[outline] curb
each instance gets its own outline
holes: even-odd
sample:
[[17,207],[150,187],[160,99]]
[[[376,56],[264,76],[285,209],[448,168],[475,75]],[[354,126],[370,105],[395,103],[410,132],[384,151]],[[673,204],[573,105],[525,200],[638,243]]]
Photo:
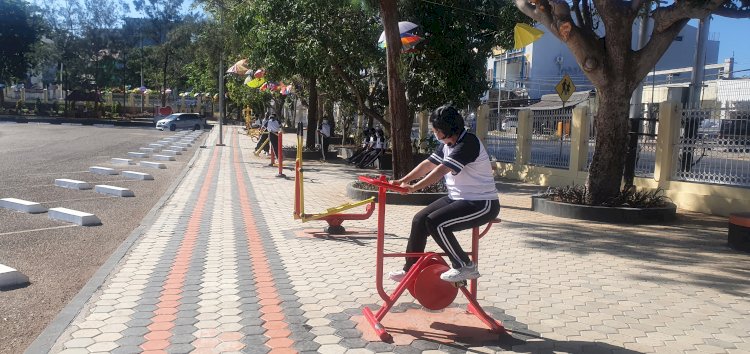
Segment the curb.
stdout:
[[555,216],[564,218],[602,222],[620,224],[648,224],[674,221],[676,218],[676,205],[672,203],[664,207],[652,208],[609,207],[571,204],[551,201],[541,196],[532,196],[532,205],[531,210],[547,215]]

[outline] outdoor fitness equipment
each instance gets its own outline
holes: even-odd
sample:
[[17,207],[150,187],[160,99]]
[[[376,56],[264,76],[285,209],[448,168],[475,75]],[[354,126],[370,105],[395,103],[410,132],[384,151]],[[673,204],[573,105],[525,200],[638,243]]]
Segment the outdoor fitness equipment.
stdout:
[[[357,202],[349,203],[326,209],[326,211],[318,214],[306,214],[304,208],[304,182],[303,177],[302,140],[303,130],[302,123],[298,123],[297,132],[297,152],[295,164],[295,195],[294,218],[302,220],[304,222],[315,220],[324,220],[328,223],[328,227],[324,230],[328,233],[333,235],[345,233],[345,229],[341,224],[346,220],[365,220],[371,217],[375,208],[375,197],[371,197]],[[343,211],[357,207],[363,205],[367,205],[365,212],[360,214],[344,214]]]
[[[504,333],[505,329],[502,324],[491,317],[484,311],[477,301],[477,279],[472,279],[468,290],[466,281],[452,283],[441,280],[439,276],[450,268],[443,258],[445,253],[424,252],[420,253],[384,253],[384,238],[386,191],[407,192],[405,188],[388,182],[385,176],[381,175],[379,179],[359,176],[359,180],[379,187],[378,192],[378,216],[377,239],[376,276],[376,288],[384,303],[375,315],[368,307],[364,307],[362,311],[365,318],[382,341],[387,341],[392,337],[380,322],[407,288],[411,294],[424,307],[431,310],[438,310],[443,309],[450,305],[455,299],[459,290],[464,294],[468,301],[468,312],[476,316],[495,333]],[[383,265],[385,257],[419,257],[418,261],[413,265],[390,296],[383,288]],[[478,242],[489,230],[493,223],[499,223],[500,219],[495,219],[486,225],[484,229],[480,234],[479,227],[472,228],[472,243],[471,258],[473,263],[478,264]]]

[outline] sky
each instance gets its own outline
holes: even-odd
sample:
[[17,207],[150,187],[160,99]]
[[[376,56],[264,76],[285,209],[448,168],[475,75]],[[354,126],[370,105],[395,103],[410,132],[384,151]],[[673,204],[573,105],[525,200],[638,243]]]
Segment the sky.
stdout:
[[[720,41],[719,52],[719,62],[721,63],[725,59],[734,56],[735,60],[735,64],[734,68],[736,77],[746,76],[750,78],[750,47],[747,36],[750,34],[750,19],[735,19],[717,16],[714,16],[709,27],[709,33],[718,35]],[[697,27],[699,22],[695,20],[690,22],[690,24]],[[742,72],[736,72],[740,70],[749,70]]]

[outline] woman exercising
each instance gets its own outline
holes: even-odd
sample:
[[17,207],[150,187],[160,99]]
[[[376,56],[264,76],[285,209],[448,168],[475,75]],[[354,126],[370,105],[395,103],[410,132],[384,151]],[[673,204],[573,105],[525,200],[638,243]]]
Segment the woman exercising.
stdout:
[[[441,279],[450,282],[457,282],[480,277],[478,269],[457,241],[454,232],[468,229],[485,224],[497,217],[500,207],[490,161],[485,149],[477,136],[466,131],[463,118],[455,108],[446,104],[436,109],[430,117],[433,133],[441,142],[433,154],[423,161],[404,177],[392,182],[408,189],[408,194],[431,185],[444,177],[448,195],[430,204],[414,216],[406,252],[411,254],[424,252],[429,234],[436,242],[450,258],[452,268],[440,275]],[[403,269],[389,273],[389,278],[399,283],[419,258],[407,257]],[[424,176],[415,184],[409,183]]]

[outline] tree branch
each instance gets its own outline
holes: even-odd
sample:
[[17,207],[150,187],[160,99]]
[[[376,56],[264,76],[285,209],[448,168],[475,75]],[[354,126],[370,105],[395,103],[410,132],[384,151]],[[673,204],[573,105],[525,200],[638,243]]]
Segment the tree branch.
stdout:
[[646,45],[641,49],[635,52],[633,56],[634,58],[633,63],[636,63],[634,79],[639,83],[645,76],[651,70],[671,44],[674,39],[690,19],[684,18],[674,23],[669,27],[663,30],[658,31],[655,29]]
[[594,32],[583,30],[574,23],[571,15],[569,5],[563,0],[556,0],[545,6],[541,4],[533,6],[525,0],[516,0],[516,4],[522,12],[538,22],[540,22],[554,35],[566,44],[589,79],[596,85],[603,84],[604,77],[600,74],[605,57],[604,47]]
[[654,32],[664,32],[674,24],[680,22],[684,19],[703,19],[724,4],[726,0],[710,0],[701,6],[695,6],[691,1],[678,1],[668,6],[657,8],[653,13],[652,17],[654,20]]
[[631,7],[630,5],[631,10],[635,11],[637,12],[643,5],[645,0],[632,0],[631,3]]
[[738,19],[743,18],[750,18],[750,9],[744,9],[746,10],[738,9],[718,8],[713,14],[719,16]]
[[539,5],[533,5],[526,0],[515,0],[515,4],[520,11],[535,21],[540,23],[549,29],[551,27],[552,19],[551,14],[549,11],[549,6],[544,6],[549,3],[546,1],[539,1],[537,4]]

